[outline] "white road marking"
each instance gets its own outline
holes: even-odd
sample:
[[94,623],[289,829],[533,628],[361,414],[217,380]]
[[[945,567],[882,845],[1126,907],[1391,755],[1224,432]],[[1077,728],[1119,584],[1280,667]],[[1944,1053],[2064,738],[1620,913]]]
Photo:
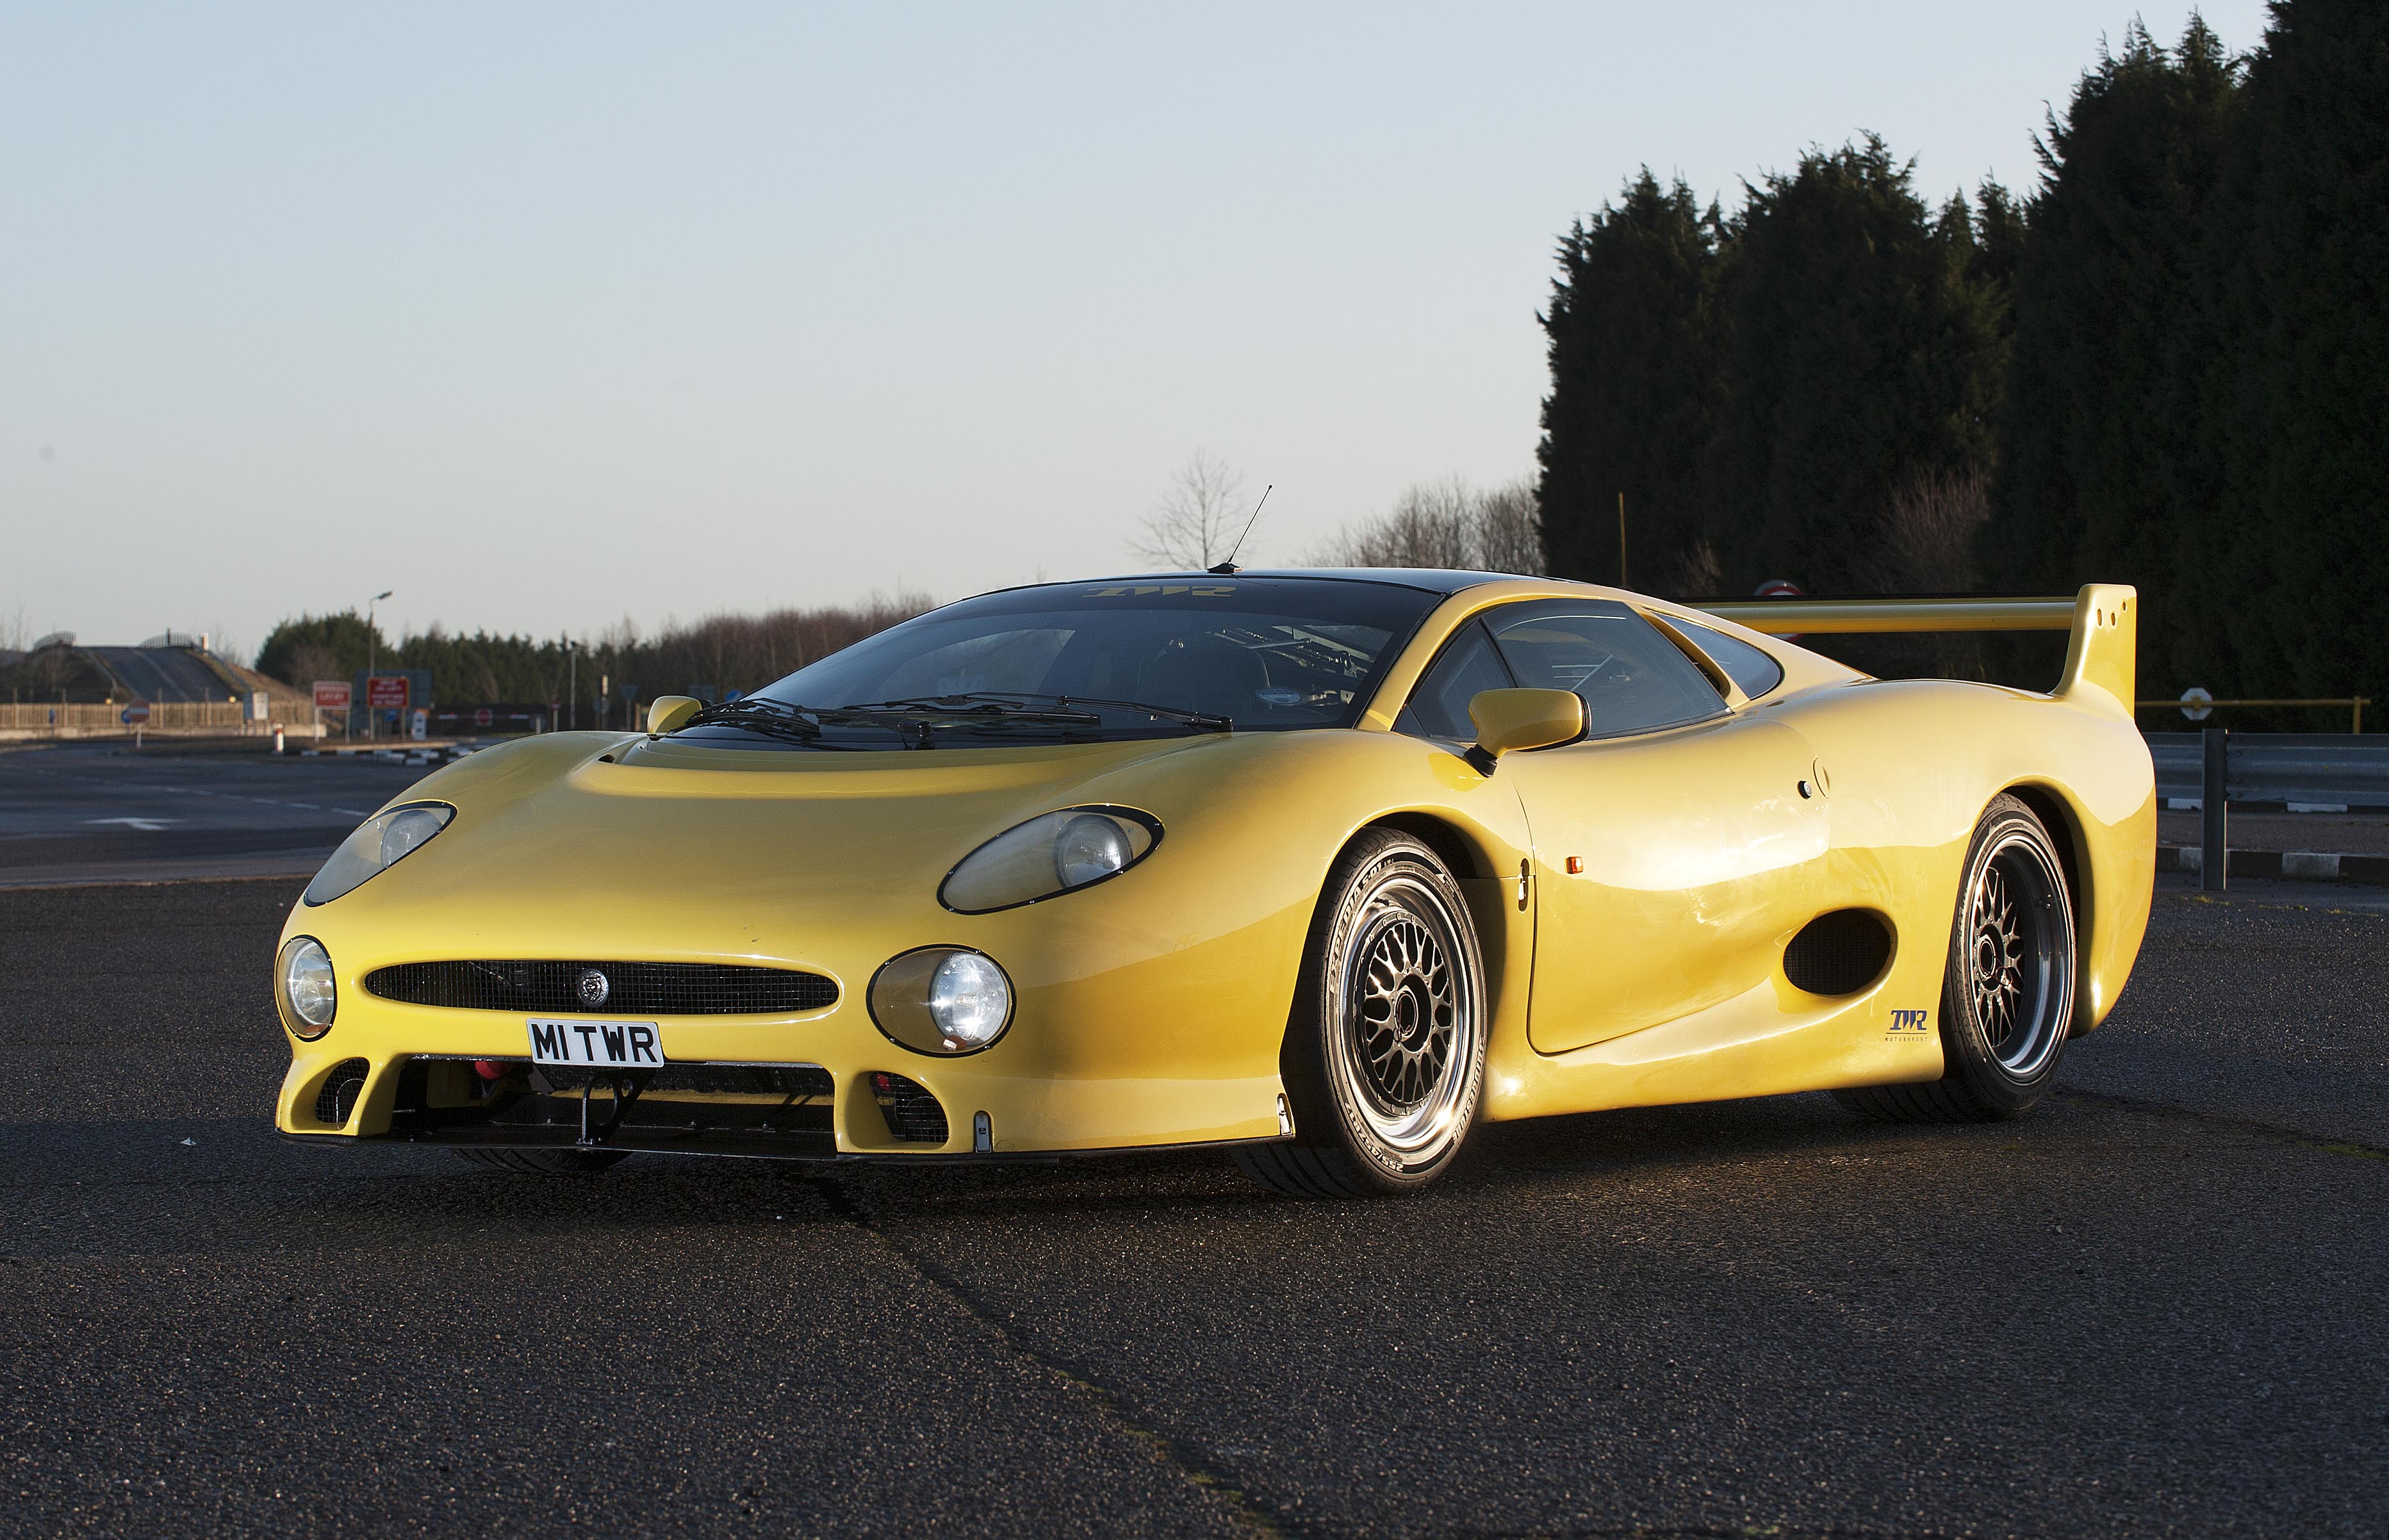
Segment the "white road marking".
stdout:
[[95,825],[124,825],[142,832],[159,832],[180,821],[133,817],[85,820],[84,823]]

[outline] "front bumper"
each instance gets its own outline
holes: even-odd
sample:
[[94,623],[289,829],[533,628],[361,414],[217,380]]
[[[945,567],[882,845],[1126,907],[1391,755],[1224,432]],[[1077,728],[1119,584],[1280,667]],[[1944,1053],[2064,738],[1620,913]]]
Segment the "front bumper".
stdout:
[[880,1035],[859,999],[805,1019],[658,1018],[668,1065],[660,1074],[531,1065],[526,1016],[406,1005],[346,988],[337,1025],[322,1040],[292,1042],[293,1059],[277,1096],[277,1128],[307,1140],[397,1142],[488,1148],[587,1148],[790,1159],[999,1157],[1239,1142],[1280,1137],[1279,1078],[1271,1065],[1196,1054],[1168,1076],[1145,1057],[1099,1052],[1125,1037],[1111,1022],[1056,1022],[1049,1010],[1016,1023],[993,1050],[951,1060],[917,1054]]

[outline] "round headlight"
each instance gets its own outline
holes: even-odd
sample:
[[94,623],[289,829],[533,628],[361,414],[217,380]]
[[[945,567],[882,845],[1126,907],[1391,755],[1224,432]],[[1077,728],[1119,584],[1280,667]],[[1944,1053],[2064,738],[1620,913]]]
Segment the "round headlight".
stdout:
[[314,937],[300,936],[284,945],[277,961],[279,993],[286,1025],[297,1037],[311,1039],[321,1037],[332,1025],[337,1007],[337,986],[333,967],[326,948]]
[[311,907],[326,903],[346,894],[428,842],[453,821],[456,809],[443,803],[416,803],[382,812],[357,827],[330,857],[303,893],[303,902]]
[[1052,811],[1005,831],[970,853],[949,873],[939,893],[939,902],[958,913],[985,913],[1039,901],[1116,876],[1147,857],[1161,839],[1161,825],[1150,814],[1122,807],[1080,807]]
[[417,806],[393,810],[382,831],[379,845],[380,864],[385,869],[414,850],[441,830],[453,815],[452,808]]
[[1080,814],[1065,824],[1054,846],[1054,872],[1064,888],[1075,887],[1118,872],[1127,866],[1131,857],[1128,839],[1118,820],[1100,814]]
[[930,947],[901,954],[884,964],[869,984],[867,1001],[873,1020],[891,1040],[921,1053],[956,1055],[976,1052],[995,1042],[1008,1027],[1013,1011],[1013,990],[1007,975],[996,962],[983,953],[954,947]]
[[999,1034],[1010,1014],[1011,994],[1007,978],[990,959],[975,952],[954,952],[945,959],[931,976],[927,1002],[929,1011],[946,1041],[966,1050],[984,1047]]

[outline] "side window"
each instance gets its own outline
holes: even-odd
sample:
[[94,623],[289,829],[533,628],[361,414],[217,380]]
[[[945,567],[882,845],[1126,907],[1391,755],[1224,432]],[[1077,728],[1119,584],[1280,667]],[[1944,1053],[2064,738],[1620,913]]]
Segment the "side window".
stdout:
[[1725,704],[1716,689],[1680,648],[1627,606],[1608,600],[1537,602],[1501,609],[1487,618],[1501,653],[1521,686],[1569,690],[1585,700],[1588,737],[1607,737],[1696,720],[1722,712]]
[[1781,684],[1784,673],[1780,664],[1763,649],[1693,620],[1671,617],[1671,620],[1738,685],[1744,694],[1755,701]]
[[1481,625],[1472,621],[1449,643],[1419,681],[1395,724],[1396,731],[1414,736],[1473,743],[1476,732],[1468,713],[1468,704],[1479,691],[1513,688],[1513,680]]

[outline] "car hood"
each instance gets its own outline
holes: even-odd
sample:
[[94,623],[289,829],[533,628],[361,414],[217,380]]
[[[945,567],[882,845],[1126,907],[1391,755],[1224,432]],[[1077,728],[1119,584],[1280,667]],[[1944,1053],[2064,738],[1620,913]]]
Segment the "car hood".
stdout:
[[824,935],[927,919],[962,937],[974,922],[940,910],[934,897],[946,873],[977,846],[1019,822],[1060,807],[1108,803],[1143,808],[1168,823],[1234,762],[1266,751],[1260,735],[1211,734],[1110,744],[842,754],[709,748],[611,734],[559,732],[472,756],[420,782],[396,802],[442,801],[458,809],[453,824],[414,855],[313,914],[405,943],[409,956],[544,955],[540,938],[572,937],[576,955],[801,957]]

